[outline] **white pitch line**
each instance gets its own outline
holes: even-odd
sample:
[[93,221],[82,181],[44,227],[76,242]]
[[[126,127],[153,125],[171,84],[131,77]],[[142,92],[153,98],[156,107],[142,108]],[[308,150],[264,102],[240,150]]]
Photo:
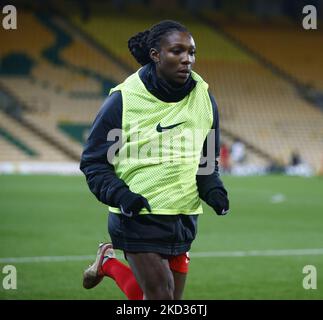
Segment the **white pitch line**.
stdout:
[[244,257],[249,256],[247,257],[266,256],[288,256],[311,255],[323,255],[323,248],[319,248],[315,249],[293,249],[271,250],[262,250],[240,251],[222,251],[216,252],[218,251],[212,252],[197,252],[189,255],[196,258],[213,257]]
[[80,261],[91,260],[95,259],[95,255],[86,255],[82,256],[46,256],[26,257],[16,257],[0,258],[0,263],[29,263],[48,262],[59,262],[76,261]]
[[[225,251],[203,252],[193,252],[189,255],[194,258],[200,258],[223,257],[246,257],[269,256],[291,256],[314,255],[323,255],[323,248],[317,248],[315,249],[293,249],[271,250],[262,250],[240,251]],[[82,256],[49,256],[27,257],[14,257],[0,258],[0,263],[28,263],[51,262],[57,262],[80,261],[91,261],[95,259],[95,255],[84,255]],[[121,256],[117,258],[123,259]]]

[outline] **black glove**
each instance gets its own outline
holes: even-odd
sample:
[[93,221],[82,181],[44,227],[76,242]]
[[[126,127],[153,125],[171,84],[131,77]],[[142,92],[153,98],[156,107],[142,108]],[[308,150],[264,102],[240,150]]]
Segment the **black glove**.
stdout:
[[229,209],[229,199],[228,199],[226,190],[223,188],[218,188],[211,190],[208,194],[206,203],[211,206],[215,211],[218,215],[224,215],[228,213]]
[[134,193],[129,190],[129,192],[125,193],[121,198],[119,202],[120,209],[122,214],[128,217],[132,217],[134,215],[138,215],[141,210],[141,209],[146,208],[151,213],[151,209],[149,204],[146,198],[139,194],[135,193]]

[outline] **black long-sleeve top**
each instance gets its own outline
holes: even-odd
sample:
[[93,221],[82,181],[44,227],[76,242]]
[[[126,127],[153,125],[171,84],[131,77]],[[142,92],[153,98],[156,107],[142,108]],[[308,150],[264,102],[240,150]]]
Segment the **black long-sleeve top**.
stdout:
[[[80,168],[85,175],[89,188],[98,200],[110,206],[119,207],[119,200],[125,193],[129,192],[129,188],[123,180],[117,177],[113,165],[107,161],[107,154],[108,150],[116,141],[107,141],[108,132],[113,129],[122,129],[122,96],[119,90],[107,97],[100,109],[94,121],[91,129],[81,157]],[[167,102],[176,102],[181,100],[195,88],[196,82],[190,77],[184,86],[177,88],[171,86],[163,80],[157,77],[156,71],[153,64],[148,64],[140,70],[139,75],[147,90],[161,100]],[[213,123],[211,132],[215,135],[215,140],[214,153],[212,153],[212,158],[208,157],[208,161],[211,161],[212,171],[209,175],[201,175],[197,174],[196,178],[197,186],[200,198],[210,204],[210,192],[216,188],[225,189],[219,176],[217,159],[219,155],[219,138],[220,134],[218,109],[214,97],[209,94],[213,110]],[[207,144],[205,139],[203,147],[203,153],[206,154]]]

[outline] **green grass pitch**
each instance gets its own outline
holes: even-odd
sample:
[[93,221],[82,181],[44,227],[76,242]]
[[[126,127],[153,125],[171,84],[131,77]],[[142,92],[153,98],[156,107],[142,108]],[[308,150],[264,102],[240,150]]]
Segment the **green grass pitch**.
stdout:
[[[198,235],[191,249],[192,258],[184,299],[323,299],[323,254],[310,254],[292,255],[287,254],[265,256],[261,254],[267,250],[323,249],[323,178],[302,178],[277,176],[255,177],[223,177],[223,178],[230,195],[231,211],[229,215],[222,217],[217,216],[205,205],[205,213],[200,216]],[[84,177],[36,176],[0,176],[0,290],[0,299],[126,299],[111,279],[107,278],[96,288],[91,290],[83,290],[81,281],[83,269],[90,263],[91,259],[69,261],[25,262],[18,261],[8,262],[8,257],[79,256],[95,255],[99,241],[109,240],[106,232],[107,216],[107,207],[97,201],[88,189]],[[3,289],[3,281],[7,275],[3,273],[3,267],[8,264],[15,265],[17,272],[17,290],[7,290]],[[317,273],[317,289],[305,290],[302,285],[305,275],[302,271],[305,265],[315,265]],[[258,250],[255,256],[230,256],[231,252]],[[229,252],[229,256],[219,256],[219,252]],[[198,256],[200,252],[205,252],[205,257]]]

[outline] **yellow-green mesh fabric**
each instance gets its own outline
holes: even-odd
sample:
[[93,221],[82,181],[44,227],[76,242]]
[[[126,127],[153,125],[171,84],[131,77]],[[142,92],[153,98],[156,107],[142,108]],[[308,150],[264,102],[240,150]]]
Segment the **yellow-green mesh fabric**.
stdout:
[[[122,120],[123,138],[123,145],[113,162],[117,176],[123,180],[129,186],[131,191],[138,193],[146,197],[152,209],[152,214],[202,214],[202,208],[197,189],[196,176],[204,141],[212,125],[213,119],[212,107],[208,92],[208,86],[198,74],[193,71],[192,76],[197,83],[196,87],[182,101],[170,103],[163,102],[154,96],[146,89],[137,72],[136,72],[115,88],[111,89],[110,94],[115,91],[120,90],[122,94],[123,108]],[[163,127],[169,126],[184,122],[172,129],[162,132],[156,130],[158,123]],[[121,213],[118,208],[110,207],[110,212]],[[143,209],[140,214],[148,213],[147,209]],[[138,154],[145,155],[138,158]]]

